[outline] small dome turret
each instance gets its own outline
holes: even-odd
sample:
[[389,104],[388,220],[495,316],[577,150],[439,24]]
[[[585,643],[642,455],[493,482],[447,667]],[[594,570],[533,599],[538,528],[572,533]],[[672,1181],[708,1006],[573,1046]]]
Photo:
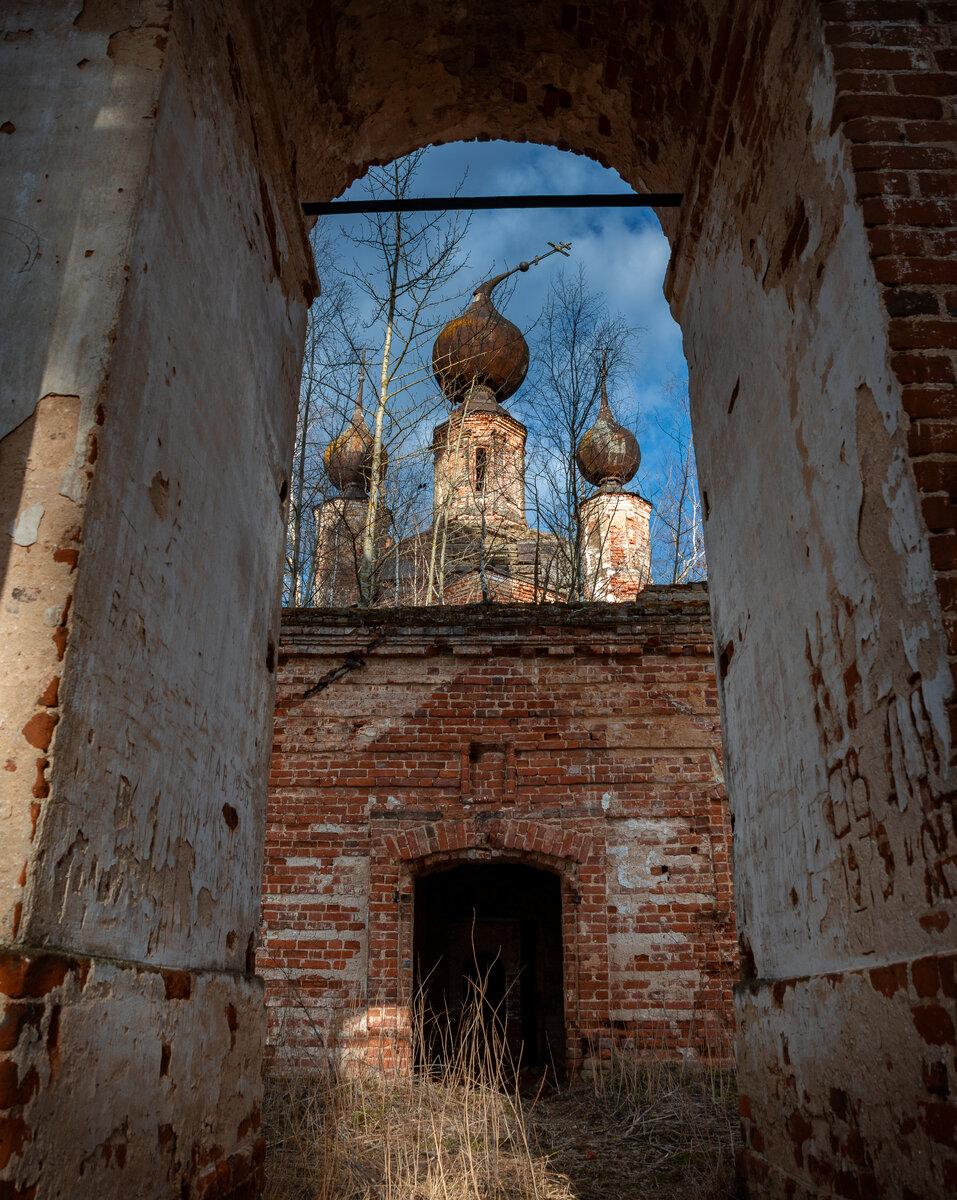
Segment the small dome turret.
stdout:
[[[373,448],[373,437],[366,423],[362,404],[364,367],[364,360],[360,372],[357,398],[353,413],[343,432],[326,447],[323,459],[326,474],[344,499],[367,499],[372,468]],[[380,473],[384,473],[387,461],[386,449],[383,445],[381,452]]]
[[641,459],[640,447],[635,436],[615,421],[608,402],[606,384],[606,368],[603,354],[601,386],[601,404],[597,420],[583,435],[577,446],[576,463],[581,474],[590,483],[607,491],[619,491],[637,472]]

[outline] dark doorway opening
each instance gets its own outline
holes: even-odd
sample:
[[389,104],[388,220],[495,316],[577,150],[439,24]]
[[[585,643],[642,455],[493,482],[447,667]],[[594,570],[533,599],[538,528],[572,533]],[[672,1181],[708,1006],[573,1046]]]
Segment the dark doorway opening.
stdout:
[[513,863],[474,864],[468,863],[419,878],[415,887],[414,954],[416,988],[422,990],[425,1012],[425,1053],[432,1059],[441,1056],[441,1047],[454,1041],[462,1014],[478,980],[484,983],[483,1023],[497,1022],[512,1061],[523,1068],[539,1067],[564,1073],[565,1059],[561,901],[560,878],[548,871]]

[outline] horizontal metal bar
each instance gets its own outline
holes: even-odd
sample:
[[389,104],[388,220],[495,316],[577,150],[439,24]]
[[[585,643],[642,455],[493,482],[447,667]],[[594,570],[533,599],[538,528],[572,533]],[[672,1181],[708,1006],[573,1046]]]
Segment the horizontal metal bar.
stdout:
[[621,208],[678,207],[682,202],[684,193],[600,194],[451,197],[435,197],[403,199],[315,202],[302,202],[302,212],[307,216],[435,211],[454,211],[506,209]]

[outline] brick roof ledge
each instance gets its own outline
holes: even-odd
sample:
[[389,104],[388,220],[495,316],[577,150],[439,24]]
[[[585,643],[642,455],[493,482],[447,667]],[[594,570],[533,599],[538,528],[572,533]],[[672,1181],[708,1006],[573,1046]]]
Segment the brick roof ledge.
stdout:
[[632,653],[712,654],[707,584],[648,585],[636,601],[627,603],[531,604],[481,604],[370,609],[346,608],[283,608],[280,652],[282,657],[338,647],[344,652],[376,644],[374,653],[407,652],[412,646],[447,642],[454,652],[480,654],[493,645],[520,641],[525,652],[555,648],[606,653],[613,647],[602,643],[632,643]]

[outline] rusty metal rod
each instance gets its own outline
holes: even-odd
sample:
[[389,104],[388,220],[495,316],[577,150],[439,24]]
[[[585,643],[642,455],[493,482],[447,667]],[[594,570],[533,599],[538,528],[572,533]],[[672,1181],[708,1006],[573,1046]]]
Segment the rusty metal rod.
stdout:
[[684,193],[600,194],[451,197],[433,197],[402,199],[316,202],[302,202],[302,212],[307,216],[435,211],[489,210],[493,209],[604,208],[680,207]]

